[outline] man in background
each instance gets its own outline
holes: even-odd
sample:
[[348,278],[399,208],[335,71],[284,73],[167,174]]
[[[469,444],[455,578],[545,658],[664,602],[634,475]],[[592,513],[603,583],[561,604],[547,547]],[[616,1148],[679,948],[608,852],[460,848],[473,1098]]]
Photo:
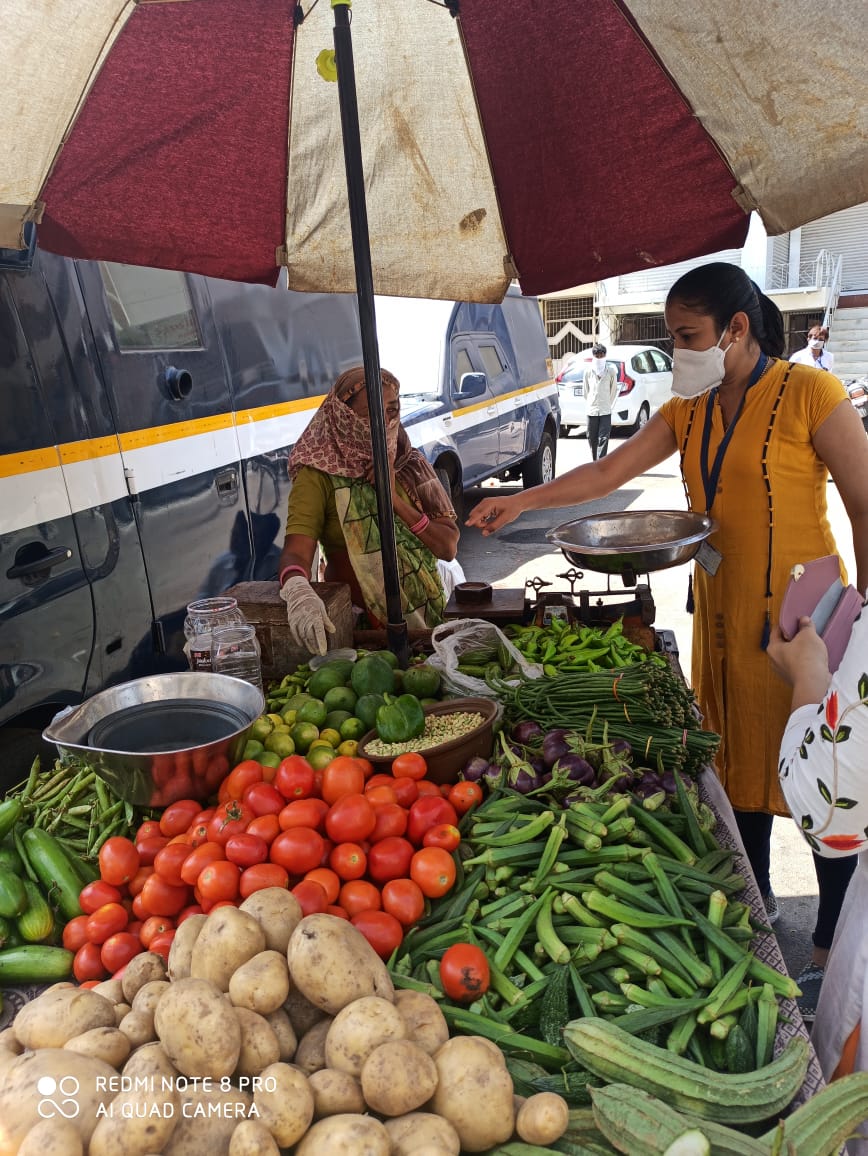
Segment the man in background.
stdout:
[[585,370],[583,384],[587,418],[587,435],[593,460],[606,456],[611,428],[611,413],[618,390],[618,385],[615,367],[606,361],[606,347],[600,343],[595,343],[592,348],[593,359],[590,367]]
[[796,352],[788,359],[792,362],[810,366],[832,372],[835,356],[826,349],[829,336],[828,328],[816,324],[808,331],[806,348]]

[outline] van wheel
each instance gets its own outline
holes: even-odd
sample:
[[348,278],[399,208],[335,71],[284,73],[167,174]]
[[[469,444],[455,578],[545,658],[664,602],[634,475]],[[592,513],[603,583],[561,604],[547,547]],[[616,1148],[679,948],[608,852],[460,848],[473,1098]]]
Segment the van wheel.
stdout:
[[541,437],[538,449],[535,455],[526,461],[523,470],[523,482],[524,488],[529,488],[549,482],[554,478],[556,451],[554,438],[549,430],[545,430]]
[[464,500],[463,487],[460,480],[456,480],[451,471],[443,466],[437,466],[435,470],[435,474],[443,487],[449,495],[459,523],[463,522],[464,516]]
[[643,403],[640,408],[635,423],[629,428],[629,435],[635,434],[646,425],[650,417],[650,410],[647,403]]

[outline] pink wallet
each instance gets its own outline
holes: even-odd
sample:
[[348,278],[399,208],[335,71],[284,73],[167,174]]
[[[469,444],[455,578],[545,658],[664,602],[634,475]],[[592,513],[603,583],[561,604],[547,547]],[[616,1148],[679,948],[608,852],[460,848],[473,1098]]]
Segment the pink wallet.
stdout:
[[852,626],[864,606],[864,599],[853,585],[844,586],[840,577],[839,557],[832,555],[816,559],[794,567],[781,605],[779,621],[784,638],[791,639],[798,631],[800,616],[810,616],[817,632],[826,644],[830,671],[837,670],[849,640]]

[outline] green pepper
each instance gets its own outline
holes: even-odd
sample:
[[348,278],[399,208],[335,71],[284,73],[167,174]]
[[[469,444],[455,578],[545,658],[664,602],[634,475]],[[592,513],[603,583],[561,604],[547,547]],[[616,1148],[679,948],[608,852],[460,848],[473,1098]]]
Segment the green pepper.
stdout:
[[419,736],[423,733],[425,725],[424,713],[420,702],[413,694],[403,694],[397,697],[385,695],[385,703],[376,712],[376,729],[380,739],[388,743],[402,743]]

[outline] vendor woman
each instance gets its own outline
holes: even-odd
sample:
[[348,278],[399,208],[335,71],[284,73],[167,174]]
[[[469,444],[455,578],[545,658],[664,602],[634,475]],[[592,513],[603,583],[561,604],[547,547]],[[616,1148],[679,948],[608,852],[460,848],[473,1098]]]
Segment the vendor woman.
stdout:
[[[387,622],[382,558],[377,518],[368,399],[363,366],[357,366],[341,374],[291,453],[288,470],[292,481],[284,543],[279,565],[280,596],[286,603],[289,628],[295,642],[312,653],[326,653],[327,635],[334,630],[323,603],[309,583],[316,546],[321,545],[326,559],[325,580],[348,583],[354,605],[364,609],[374,628]],[[384,369],[381,375],[402,607],[405,619],[411,629],[431,628],[442,621],[446,596],[437,561],[451,562],[456,556],[459,534],[456,515],[448,495],[423,455],[412,447],[400,420],[399,381]]]

